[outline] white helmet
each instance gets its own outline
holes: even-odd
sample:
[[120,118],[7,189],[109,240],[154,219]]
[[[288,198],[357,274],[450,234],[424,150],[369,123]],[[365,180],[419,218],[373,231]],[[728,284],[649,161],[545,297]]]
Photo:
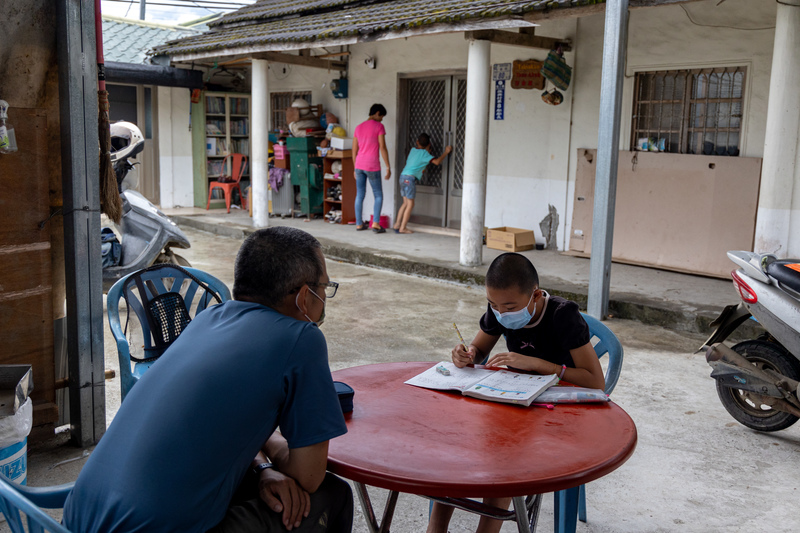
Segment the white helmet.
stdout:
[[132,123],[123,121],[119,121],[110,125],[111,137],[111,159],[113,163],[129,157],[134,157],[144,149],[144,139],[138,127]]

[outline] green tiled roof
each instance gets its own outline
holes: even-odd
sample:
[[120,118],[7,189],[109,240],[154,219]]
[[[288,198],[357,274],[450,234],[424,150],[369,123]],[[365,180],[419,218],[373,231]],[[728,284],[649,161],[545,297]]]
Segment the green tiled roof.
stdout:
[[236,48],[262,48],[266,50],[272,45],[283,43],[306,43],[365,36],[385,32],[415,29],[436,24],[449,24],[516,15],[537,11],[560,9],[603,3],[605,0],[528,0],[524,1],[466,0],[261,0],[215,21],[212,30],[204,34],[174,41],[156,48],[156,53],[175,56],[213,52]]

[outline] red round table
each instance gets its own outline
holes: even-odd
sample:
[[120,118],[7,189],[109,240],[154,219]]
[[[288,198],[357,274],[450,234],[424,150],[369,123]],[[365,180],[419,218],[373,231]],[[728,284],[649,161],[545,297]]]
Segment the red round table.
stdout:
[[[468,398],[457,392],[442,392],[406,385],[405,381],[431,367],[431,362],[377,364],[355,367],[334,372],[333,379],[349,384],[355,391],[353,412],[345,415],[349,433],[330,441],[328,465],[329,470],[360,485],[370,485],[390,490],[439,498],[514,497],[516,508],[520,496],[546,493],[579,486],[612,472],[632,456],[637,440],[636,427],[627,413],[614,403],[570,405],[562,404],[552,409],[511,405]],[[394,506],[391,497],[387,507],[389,523]]]

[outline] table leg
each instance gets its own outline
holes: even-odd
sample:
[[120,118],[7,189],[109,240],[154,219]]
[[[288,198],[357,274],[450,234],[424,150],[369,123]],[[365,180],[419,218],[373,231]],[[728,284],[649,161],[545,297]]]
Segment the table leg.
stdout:
[[370,533],[387,533],[389,532],[399,493],[395,491],[390,491],[384,511],[381,523],[377,522],[376,518],[366,486],[362,483],[354,482],[359,499]]
[[516,497],[512,498],[517,525],[519,533],[534,533],[538,519],[539,508],[541,500],[541,495],[527,496],[527,502],[525,497]]

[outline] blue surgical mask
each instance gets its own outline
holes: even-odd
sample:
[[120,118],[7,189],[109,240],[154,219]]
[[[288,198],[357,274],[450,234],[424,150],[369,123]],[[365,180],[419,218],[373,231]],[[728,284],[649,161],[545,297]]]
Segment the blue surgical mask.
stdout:
[[528,307],[533,297],[533,292],[531,297],[525,307],[519,310],[505,313],[500,313],[496,310],[492,308],[493,313],[500,324],[505,328],[511,330],[521,329],[529,323],[536,312],[536,303],[534,306],[533,314],[528,311]]

